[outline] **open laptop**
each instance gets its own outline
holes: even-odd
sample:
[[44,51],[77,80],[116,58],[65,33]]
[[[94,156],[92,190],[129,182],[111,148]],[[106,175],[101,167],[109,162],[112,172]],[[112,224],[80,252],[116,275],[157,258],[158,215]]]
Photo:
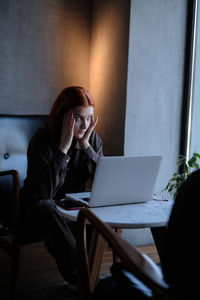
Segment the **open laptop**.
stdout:
[[87,192],[71,194],[65,194],[66,198],[74,202],[78,206],[99,207],[112,205],[129,204],[140,202],[145,202],[152,199],[152,196],[154,192],[154,188],[158,173],[161,161],[161,156],[115,156],[111,157],[100,157],[96,169],[91,192]]

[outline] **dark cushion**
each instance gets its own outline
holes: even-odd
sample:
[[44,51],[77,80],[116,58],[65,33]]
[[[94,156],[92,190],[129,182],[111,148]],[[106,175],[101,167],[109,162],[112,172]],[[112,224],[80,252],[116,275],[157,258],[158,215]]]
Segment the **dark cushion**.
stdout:
[[124,264],[120,262],[121,263],[116,263],[112,265],[111,270],[113,277],[121,286],[124,290],[125,288],[128,293],[129,296],[129,294],[133,296],[133,295],[137,296],[137,299],[148,299],[152,298],[153,295],[151,290],[138,279],[130,272]]
[[112,276],[105,279],[99,281],[94,294],[94,299],[104,299],[102,300],[111,299],[126,299],[143,300],[152,299],[153,296],[152,291],[139,280],[130,272],[127,270],[126,266],[122,263],[115,263],[111,268],[111,272]]

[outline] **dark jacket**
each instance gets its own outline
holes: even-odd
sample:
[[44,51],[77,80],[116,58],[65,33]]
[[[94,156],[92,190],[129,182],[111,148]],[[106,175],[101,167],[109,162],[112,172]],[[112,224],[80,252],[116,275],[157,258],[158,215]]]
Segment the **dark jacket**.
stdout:
[[64,197],[64,193],[84,191],[89,178],[93,178],[96,166],[99,156],[103,155],[102,150],[102,142],[98,135],[93,130],[89,141],[91,146],[85,151],[82,150],[76,140],[74,139],[67,155],[66,155],[55,146],[51,144],[46,128],[42,128],[37,131],[31,140],[28,147],[27,156],[28,161],[27,176],[24,182],[24,185],[20,192],[21,204],[26,206],[31,201],[35,201],[45,199],[56,199]]
[[[177,194],[168,225],[164,241],[163,254],[161,258],[164,275],[166,280],[170,285],[171,287],[185,295],[189,294],[191,296],[193,291],[196,294],[199,289],[199,278],[197,274],[199,261],[199,230],[200,226],[199,220],[200,184],[200,170],[199,170],[192,173],[180,188]],[[187,299],[193,299],[192,297]]]

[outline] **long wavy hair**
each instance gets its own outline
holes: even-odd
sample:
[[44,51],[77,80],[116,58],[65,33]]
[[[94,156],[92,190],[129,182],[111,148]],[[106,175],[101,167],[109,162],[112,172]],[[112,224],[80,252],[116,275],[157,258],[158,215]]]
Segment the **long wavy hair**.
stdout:
[[93,106],[96,104],[95,103],[88,91],[84,88],[79,86],[72,86],[65,88],[58,96],[53,105],[45,126],[46,127],[51,140],[55,145],[58,145],[60,141],[61,133],[63,122],[64,117],[65,115],[71,108],[81,106]]

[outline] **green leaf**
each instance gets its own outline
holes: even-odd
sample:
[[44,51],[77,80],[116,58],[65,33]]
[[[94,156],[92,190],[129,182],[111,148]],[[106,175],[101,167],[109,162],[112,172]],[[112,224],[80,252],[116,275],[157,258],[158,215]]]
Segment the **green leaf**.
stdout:
[[182,155],[180,155],[176,163],[177,167],[179,167],[182,165],[184,165],[183,173],[175,172],[172,177],[168,182],[164,190],[162,191],[166,190],[170,195],[175,196],[177,192],[177,191],[181,185],[187,178],[194,169],[199,169],[200,167],[200,163],[197,161],[200,160],[200,154],[198,153],[193,153],[192,157],[186,163],[186,157]]
[[193,153],[193,157],[194,156],[200,159],[200,154],[198,153]]
[[191,167],[193,167],[196,162],[196,160],[197,160],[195,156],[194,156],[188,161],[188,165]]
[[178,166],[176,167],[180,167],[183,163],[185,163],[186,160],[185,157],[180,157],[177,161],[176,165]]
[[187,163],[185,166],[185,173],[188,174],[189,173],[189,169]]

